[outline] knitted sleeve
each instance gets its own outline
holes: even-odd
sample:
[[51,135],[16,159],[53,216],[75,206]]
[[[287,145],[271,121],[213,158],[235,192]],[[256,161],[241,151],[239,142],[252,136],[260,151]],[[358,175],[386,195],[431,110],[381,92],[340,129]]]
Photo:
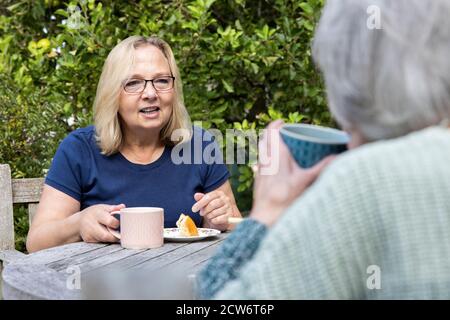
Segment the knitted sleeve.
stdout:
[[220,247],[217,253],[199,273],[197,277],[197,296],[201,299],[211,299],[227,282],[236,278],[242,266],[252,257],[266,233],[266,227],[262,224],[253,219],[247,219],[240,223]]

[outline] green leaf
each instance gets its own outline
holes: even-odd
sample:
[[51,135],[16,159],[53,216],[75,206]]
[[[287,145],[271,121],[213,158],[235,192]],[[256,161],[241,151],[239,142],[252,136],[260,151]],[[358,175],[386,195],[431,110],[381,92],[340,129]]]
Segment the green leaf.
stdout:
[[165,20],[165,24],[169,26],[176,22],[177,18],[175,15],[171,15],[171,16],[166,22]]
[[220,107],[213,110],[212,109],[212,114],[221,114],[225,111],[227,110],[228,106],[229,105],[224,105]]
[[249,64],[251,65],[252,70],[254,74],[257,74],[259,71],[259,66],[257,64],[253,63]]
[[24,4],[26,2],[18,2],[18,3],[8,6],[7,9],[9,11],[13,11],[19,7],[20,6]]
[[301,2],[299,6],[303,9],[303,11],[309,15],[312,15],[314,12],[313,8],[306,2]]
[[229,93],[233,93],[234,91],[234,90],[233,86],[226,81],[227,80],[222,79],[222,82],[226,91]]
[[310,21],[304,21],[303,25],[307,30],[312,31],[314,30],[314,26],[312,25]]
[[71,104],[70,102],[66,103],[65,102],[63,109],[66,114],[67,114],[71,113],[72,109]]
[[57,9],[55,12],[56,15],[62,15],[60,16],[68,17],[68,12],[65,10],[61,9]]
[[269,108],[268,111],[268,113],[272,120],[282,119],[283,118],[282,113],[272,108]]

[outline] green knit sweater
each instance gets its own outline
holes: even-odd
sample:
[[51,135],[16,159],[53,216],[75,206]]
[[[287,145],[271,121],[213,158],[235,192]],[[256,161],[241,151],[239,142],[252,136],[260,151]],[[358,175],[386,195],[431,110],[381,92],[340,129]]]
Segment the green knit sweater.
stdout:
[[[403,137],[364,145],[340,156],[327,168],[316,182],[287,210],[276,224],[255,245],[255,234],[241,229],[239,236],[229,237],[224,245],[231,252],[233,246],[242,251],[244,241],[255,250],[254,254],[245,252],[246,259],[235,259],[224,257],[229,265],[238,270],[238,274],[223,281],[214,297],[220,299],[409,299],[450,298],[450,130],[443,127],[431,127]],[[217,282],[218,276],[208,271],[208,265],[199,279],[205,284]],[[217,265],[224,250],[220,251],[210,264]],[[253,222],[241,228],[255,229]]]

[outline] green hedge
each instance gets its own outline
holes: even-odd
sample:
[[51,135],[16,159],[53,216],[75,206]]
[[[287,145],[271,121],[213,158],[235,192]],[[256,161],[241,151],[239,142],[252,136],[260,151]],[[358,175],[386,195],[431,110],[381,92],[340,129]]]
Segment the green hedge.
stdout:
[[[41,1],[24,1],[6,1],[6,5],[0,8],[0,163],[10,163],[14,177],[40,177],[45,175],[58,144],[70,131],[92,123],[92,105],[102,65],[109,51],[122,39],[135,34],[160,36],[171,45],[178,63],[184,85],[185,102],[193,121],[202,121],[205,128],[234,129],[262,128],[273,119],[283,118],[288,121],[333,124],[326,107],[322,81],[311,60],[310,47],[313,31],[324,0],[254,0],[216,1],[212,0],[178,1],[149,0],[143,1],[73,1],[69,3],[49,0]],[[248,165],[232,166],[234,188],[240,210],[249,210],[251,203],[252,174]],[[17,210],[18,229],[24,230],[22,212]],[[23,249],[23,234],[18,246]]]

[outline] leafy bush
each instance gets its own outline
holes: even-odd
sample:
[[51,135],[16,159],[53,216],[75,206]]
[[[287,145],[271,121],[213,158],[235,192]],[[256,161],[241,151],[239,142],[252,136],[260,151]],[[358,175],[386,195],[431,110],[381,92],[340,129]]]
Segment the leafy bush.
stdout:
[[[184,85],[185,102],[193,121],[201,121],[204,128],[232,129],[264,128],[272,119],[282,118],[287,121],[332,124],[330,115],[326,109],[322,82],[311,60],[310,41],[324,0],[260,0],[256,1],[224,0],[167,1],[163,0],[125,1],[104,1],[84,0],[65,2],[54,0],[28,1],[6,1],[6,5],[0,8],[0,110],[0,163],[10,163],[14,177],[39,177],[45,175],[58,144],[70,131],[92,123],[92,106],[96,88],[103,63],[109,51],[122,39],[134,34],[159,36],[171,44],[178,63]],[[232,182],[240,210],[249,210],[251,203],[252,174],[248,165],[231,166],[233,174]]]

